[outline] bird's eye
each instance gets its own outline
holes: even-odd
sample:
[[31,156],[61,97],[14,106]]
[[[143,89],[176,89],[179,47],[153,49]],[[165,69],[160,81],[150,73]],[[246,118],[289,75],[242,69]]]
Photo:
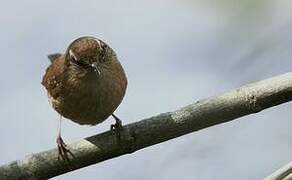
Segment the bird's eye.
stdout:
[[79,60],[78,59],[71,49],[69,51],[70,60],[71,59],[73,63],[79,66],[83,67],[87,67],[90,66],[83,61]]
[[77,61],[75,62],[78,66],[85,67],[89,67],[89,65],[83,61]]

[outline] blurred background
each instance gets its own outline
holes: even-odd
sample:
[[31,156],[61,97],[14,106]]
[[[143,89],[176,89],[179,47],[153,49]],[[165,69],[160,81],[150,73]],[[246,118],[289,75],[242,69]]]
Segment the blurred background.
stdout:
[[[48,1],[29,0],[19,1],[14,0],[1,1],[0,22],[1,27],[0,42],[1,61],[0,68],[0,108],[1,119],[0,132],[0,165],[27,155],[55,147],[58,119],[57,115],[48,103],[46,92],[40,83],[48,63],[47,54],[64,51],[70,42],[79,36],[90,35],[95,36],[109,43],[116,52],[128,75],[129,85],[126,97],[116,112],[123,120],[125,124],[164,112],[174,110],[203,98],[215,95],[242,85],[291,71],[292,45],[292,2],[288,0],[184,0],[100,1],[96,0]],[[292,160],[292,104],[288,103],[234,121],[209,128],[127,155],[88,167],[54,178],[58,180],[97,179],[109,180],[118,179],[157,179],[162,180],[175,179],[194,180],[192,179],[208,180],[213,179],[224,180],[228,179],[253,180],[261,179]],[[81,126],[66,120],[63,124],[63,137],[67,143],[107,130],[114,120],[111,119],[95,127]]]

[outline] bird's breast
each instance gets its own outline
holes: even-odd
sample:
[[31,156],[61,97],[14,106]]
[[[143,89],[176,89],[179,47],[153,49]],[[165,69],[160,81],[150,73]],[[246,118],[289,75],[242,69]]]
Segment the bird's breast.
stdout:
[[63,84],[62,92],[60,96],[56,101],[52,101],[54,107],[60,114],[69,119],[80,124],[97,124],[105,120],[109,116],[111,115],[121,102],[125,94],[127,83],[126,77],[123,69],[118,70],[103,70],[101,74],[98,77],[93,71],[86,74],[79,72],[81,73],[70,74],[65,80]]

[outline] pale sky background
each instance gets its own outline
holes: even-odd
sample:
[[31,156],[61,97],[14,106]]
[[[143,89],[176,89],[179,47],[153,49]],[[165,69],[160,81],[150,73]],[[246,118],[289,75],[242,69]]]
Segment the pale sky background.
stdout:
[[[0,77],[0,112],[1,116],[0,137],[0,163],[4,164],[27,155],[55,147],[58,117],[48,103],[45,90],[40,83],[46,67],[50,64],[45,55],[57,52],[64,52],[69,43],[77,37],[88,35],[95,36],[109,43],[116,52],[127,73],[129,80],[128,92],[117,113],[127,124],[163,112],[174,110],[203,98],[211,96],[242,85],[291,71],[292,67],[292,2],[288,0],[171,0],[143,0],[139,1],[129,0],[118,1],[80,0],[64,1],[14,0],[6,1],[2,0],[0,8],[0,50],[1,54]],[[100,179],[105,180],[127,179],[132,180],[158,179],[163,180],[175,179],[192,180],[197,179],[202,180],[219,179],[258,180],[270,174],[278,168],[292,160],[292,103],[287,103],[277,107],[227,123],[203,130],[114,159],[85,168],[54,178],[56,180]],[[66,120],[63,125],[63,137],[67,143],[107,130],[114,121],[110,119],[104,123],[94,127],[82,126]]]

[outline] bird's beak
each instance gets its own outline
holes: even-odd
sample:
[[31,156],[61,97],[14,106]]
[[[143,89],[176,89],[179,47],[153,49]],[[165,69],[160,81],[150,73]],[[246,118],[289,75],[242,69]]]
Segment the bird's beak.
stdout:
[[98,63],[92,63],[91,66],[92,67],[94,68],[94,72],[95,71],[97,76],[98,76],[102,73],[101,72],[98,67],[97,64]]

